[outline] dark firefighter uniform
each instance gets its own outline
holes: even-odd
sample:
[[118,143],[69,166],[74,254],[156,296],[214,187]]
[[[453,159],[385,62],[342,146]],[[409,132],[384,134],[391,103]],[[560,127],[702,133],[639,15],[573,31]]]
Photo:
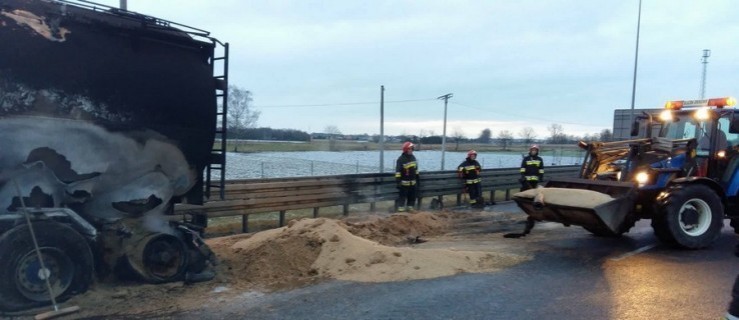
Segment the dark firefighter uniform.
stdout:
[[412,211],[415,205],[419,170],[415,156],[412,154],[414,145],[408,142],[403,145],[403,154],[397,159],[395,176],[399,193],[399,197],[396,204],[399,211]]
[[458,176],[463,182],[465,188],[469,194],[469,202],[471,207],[477,207],[484,204],[481,198],[482,194],[481,181],[480,175],[481,167],[479,163],[476,159],[476,152],[470,151],[467,158],[458,167]]
[[[538,184],[542,180],[544,172],[544,163],[542,158],[538,156],[539,150],[538,145],[532,145],[529,150],[529,154],[522,161],[520,170],[521,176],[520,180],[521,182],[521,191],[536,188]],[[535,224],[535,219],[528,215],[524,231],[521,233],[508,233],[503,236],[507,238],[516,238],[523,237],[530,233]]]
[[[521,192],[532,188],[536,188],[539,182],[542,180],[544,172],[544,162],[542,158],[538,156],[538,148],[532,147],[529,155],[525,157],[522,161],[520,169],[521,176],[521,185],[522,183]],[[534,149],[537,152],[533,152]]]

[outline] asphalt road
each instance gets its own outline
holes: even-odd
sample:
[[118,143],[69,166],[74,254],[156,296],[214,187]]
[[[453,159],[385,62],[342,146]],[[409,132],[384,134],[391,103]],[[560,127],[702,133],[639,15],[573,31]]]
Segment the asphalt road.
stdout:
[[[734,278],[739,272],[739,258],[732,256],[736,239],[727,222],[720,239],[711,248],[702,250],[681,250],[660,244],[653,235],[648,221],[640,221],[633,230],[620,239],[597,238],[578,227],[567,227],[552,223],[540,223],[530,236],[520,239],[504,239],[502,234],[513,229],[523,228],[521,224],[509,224],[478,219],[469,223],[469,227],[460,229],[458,234],[430,241],[418,247],[492,250],[532,255],[532,260],[502,271],[482,274],[464,274],[434,279],[388,283],[361,283],[334,281],[290,291],[266,294],[246,291],[240,299],[225,305],[211,306],[206,303],[201,311],[177,316],[192,319],[718,319],[725,312]],[[494,207],[495,211],[515,211],[516,207],[509,203]]]

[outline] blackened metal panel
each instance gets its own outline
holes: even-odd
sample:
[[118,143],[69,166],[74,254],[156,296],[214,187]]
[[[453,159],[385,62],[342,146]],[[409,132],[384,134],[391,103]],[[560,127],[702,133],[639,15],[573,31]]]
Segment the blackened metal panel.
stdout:
[[3,180],[0,190],[0,213],[13,210],[12,196],[17,196],[7,185],[10,178],[24,182],[22,193],[26,197],[43,192],[46,206],[51,198],[55,205],[75,205],[85,214],[109,218],[163,210],[170,199],[187,198],[190,203],[201,203],[203,190],[192,186],[202,185],[202,173],[212,150],[216,117],[215,85],[210,64],[214,48],[213,43],[192,39],[188,34],[169,27],[156,25],[147,17],[123,13],[100,12],[53,2],[21,0],[0,0],[0,131],[0,168]]

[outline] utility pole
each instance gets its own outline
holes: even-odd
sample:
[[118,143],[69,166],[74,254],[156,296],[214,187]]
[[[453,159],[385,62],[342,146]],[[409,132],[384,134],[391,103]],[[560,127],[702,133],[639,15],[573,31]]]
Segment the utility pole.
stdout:
[[379,139],[380,147],[380,162],[379,164],[380,168],[379,172],[384,174],[384,93],[385,89],[383,84],[381,87],[381,91],[380,114],[380,141]]
[[635,93],[636,86],[637,70],[638,59],[639,39],[640,29],[641,7],[642,1],[640,0],[639,1],[638,18],[636,39],[635,58],[634,67],[632,88],[631,107],[630,117],[629,121],[628,126],[631,127],[634,120]]
[[452,97],[453,96],[452,92],[447,94],[439,97],[436,99],[443,99],[444,101],[444,115],[443,128],[441,158],[441,169],[443,172],[444,168],[445,152],[446,137],[447,115],[447,111],[448,99]]
[[705,97],[706,80],[707,72],[708,57],[710,57],[711,53],[712,52],[708,49],[704,49],[703,51],[702,60],[703,68],[702,73],[702,77],[700,89],[700,99],[704,99]]

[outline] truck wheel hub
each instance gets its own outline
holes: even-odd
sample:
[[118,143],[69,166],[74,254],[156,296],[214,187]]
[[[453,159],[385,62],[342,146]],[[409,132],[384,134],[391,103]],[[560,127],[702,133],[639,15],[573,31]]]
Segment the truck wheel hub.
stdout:
[[41,248],[42,256],[45,268],[42,268],[35,250],[29,252],[21,258],[17,266],[15,274],[15,281],[18,291],[25,297],[34,301],[44,302],[50,299],[46,283],[47,276],[50,285],[55,296],[59,296],[67,290],[71,284],[74,268],[72,263],[68,256],[56,248]]

